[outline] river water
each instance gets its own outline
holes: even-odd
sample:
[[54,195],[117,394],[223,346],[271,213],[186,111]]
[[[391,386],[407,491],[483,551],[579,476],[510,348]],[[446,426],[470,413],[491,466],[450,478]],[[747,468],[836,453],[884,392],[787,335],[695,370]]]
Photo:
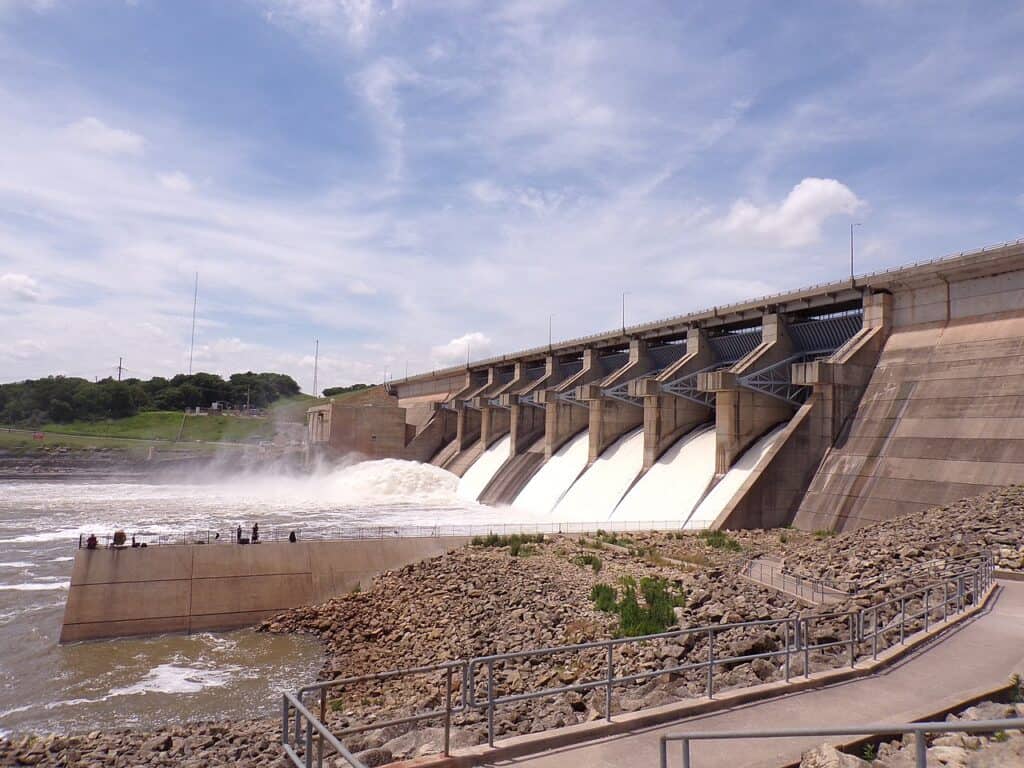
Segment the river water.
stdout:
[[259,634],[250,630],[57,645],[74,553],[80,532],[106,534],[118,529],[165,534],[212,529],[228,533],[240,524],[247,530],[257,521],[264,532],[296,529],[301,537],[343,527],[506,523],[507,511],[487,508],[457,496],[457,477],[435,467],[386,459],[319,471],[309,475],[261,474],[160,483],[0,482],[0,732],[76,732],[125,726],[147,726],[191,719],[251,717],[275,713],[280,690],[296,688],[315,678],[323,661],[318,643],[308,638]]

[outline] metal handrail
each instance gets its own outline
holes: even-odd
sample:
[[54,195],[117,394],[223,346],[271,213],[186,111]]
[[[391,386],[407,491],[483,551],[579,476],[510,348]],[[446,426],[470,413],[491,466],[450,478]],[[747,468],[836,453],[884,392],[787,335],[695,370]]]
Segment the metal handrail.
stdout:
[[[290,536],[294,531],[297,542],[318,541],[408,538],[464,537],[485,536],[491,534],[509,535],[518,534],[582,534],[600,531],[619,532],[634,532],[702,530],[710,526],[710,522],[682,522],[678,520],[646,521],[616,521],[607,520],[592,522],[509,523],[469,525],[393,526],[311,529],[270,528],[259,532],[259,543],[290,541]],[[139,531],[126,534],[126,544],[113,545],[114,534],[97,535],[97,548],[132,548],[131,540],[134,536],[138,545],[157,546],[204,544],[236,544],[236,527],[222,531],[206,530],[168,534]],[[88,534],[79,533],[78,549],[87,548]],[[243,526],[243,535],[247,537],[251,531]]]
[[923,736],[938,733],[994,733],[1007,730],[1024,730],[1024,718],[1013,718],[996,720],[910,723],[836,726],[825,728],[806,728],[736,731],[703,731],[681,734],[668,734],[660,737],[660,768],[668,768],[668,746],[670,742],[680,742],[682,747],[682,768],[691,768],[690,742],[700,740],[729,740],[746,739],[845,736],[875,736],[910,733],[915,735],[915,767],[926,768],[927,743]]
[[[849,667],[855,667],[860,646],[870,645],[862,654],[877,659],[880,641],[884,643],[888,634],[899,632],[899,645],[918,631],[925,631],[976,604],[994,581],[994,561],[986,551],[979,566],[905,592],[893,598],[858,610],[806,615],[680,629],[662,633],[495,654],[415,668],[338,679],[306,686],[296,694],[300,700],[309,693],[319,692],[321,713],[326,717],[327,693],[331,688],[359,682],[379,682],[411,675],[443,671],[447,679],[445,709],[380,721],[339,732],[345,734],[445,717],[445,755],[449,753],[451,716],[471,710],[485,711],[489,746],[495,745],[495,713],[498,706],[598,688],[605,688],[605,720],[612,722],[612,691],[616,686],[702,668],[706,670],[706,698],[714,699],[715,668],[766,658],[782,658],[785,682],[791,681],[793,656],[803,656],[803,676],[810,677],[810,652],[840,647],[846,648]],[[600,678],[515,694],[499,694],[496,684],[495,666],[511,661],[565,653],[577,653],[601,649],[605,659],[605,672]],[[625,675],[616,675],[614,650],[621,646],[676,639],[690,635],[707,640],[707,657],[701,660]],[[735,656],[717,656],[716,638],[735,629],[770,626],[782,627],[782,649]],[[812,643],[816,623],[837,620],[846,626],[846,636]],[[452,676],[455,671],[462,673],[459,706],[452,706]],[[883,621],[883,612],[898,605],[900,610],[891,620]],[[916,599],[923,607],[917,612],[907,610]],[[913,624],[921,619],[921,627],[914,629]],[[942,600],[932,599],[941,590]]]
[[[326,755],[325,743],[352,768],[367,768],[365,764],[357,758],[334,736],[327,727],[310,712],[295,695],[285,692],[282,709],[282,745],[286,756],[296,768],[322,768],[323,760]],[[294,711],[294,744],[289,732],[289,725],[292,719],[292,711]],[[314,742],[314,731],[317,737]]]

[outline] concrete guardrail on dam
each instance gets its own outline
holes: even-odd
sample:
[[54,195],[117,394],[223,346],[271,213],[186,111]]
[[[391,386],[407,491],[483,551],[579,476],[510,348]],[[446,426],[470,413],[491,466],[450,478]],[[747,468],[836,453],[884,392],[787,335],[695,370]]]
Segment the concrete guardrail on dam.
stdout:
[[453,536],[213,546],[201,544],[126,548],[79,549],[76,553],[60,639],[61,643],[113,637],[235,629],[252,625],[280,611],[325,600],[346,593],[383,572],[439,555],[467,544],[470,537]]

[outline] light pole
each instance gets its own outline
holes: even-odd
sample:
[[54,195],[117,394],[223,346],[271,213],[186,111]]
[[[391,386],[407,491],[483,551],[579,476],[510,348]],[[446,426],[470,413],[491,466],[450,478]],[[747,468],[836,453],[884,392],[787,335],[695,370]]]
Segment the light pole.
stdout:
[[549,314],[549,353],[552,349],[553,344],[552,331],[552,323],[554,314]]
[[854,273],[854,228],[863,225],[860,223],[851,223],[850,228],[850,270],[851,282],[854,282],[855,278]]
[[624,335],[626,330],[625,314],[625,310],[626,306],[625,302],[626,296],[631,293],[625,290],[622,294],[622,331]]

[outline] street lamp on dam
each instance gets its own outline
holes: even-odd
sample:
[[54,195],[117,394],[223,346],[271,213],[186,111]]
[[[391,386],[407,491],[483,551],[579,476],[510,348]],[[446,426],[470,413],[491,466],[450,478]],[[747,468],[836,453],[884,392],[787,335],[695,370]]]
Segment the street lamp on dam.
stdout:
[[851,223],[850,228],[850,272],[851,282],[854,282],[855,278],[854,269],[854,233],[855,227],[860,227],[863,223]]

